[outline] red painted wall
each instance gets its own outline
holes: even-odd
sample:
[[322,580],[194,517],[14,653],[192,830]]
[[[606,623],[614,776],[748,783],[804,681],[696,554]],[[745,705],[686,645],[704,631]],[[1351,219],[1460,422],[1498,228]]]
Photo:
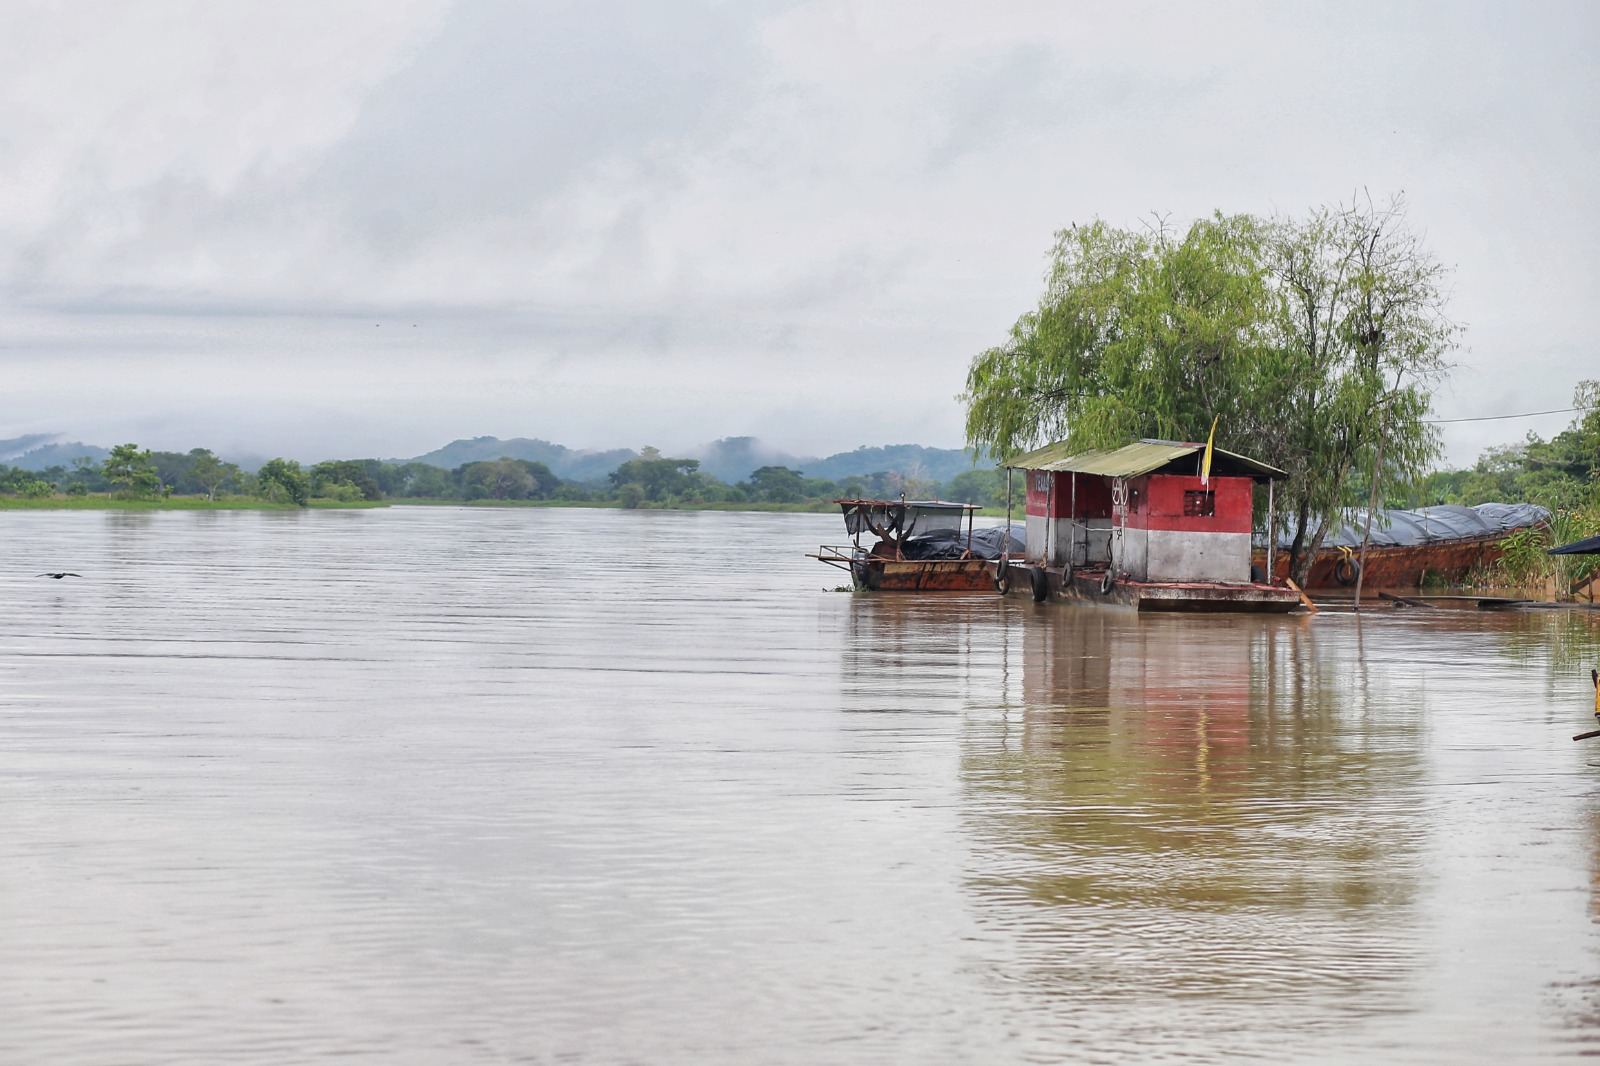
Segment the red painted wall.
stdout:
[[1252,479],[1240,477],[1212,477],[1206,489],[1214,493],[1214,516],[1184,516],[1184,495],[1186,491],[1202,491],[1202,485],[1198,476],[1150,475],[1132,482],[1133,496],[1127,522],[1130,528],[1203,532],[1249,533],[1251,529],[1253,493]]
[[[1072,475],[1066,472],[1027,471],[1022,474],[1026,481],[1027,492],[1026,513],[1033,516],[1071,517],[1073,496]],[[1081,474],[1077,476],[1076,497],[1077,508],[1080,518],[1108,517],[1111,512],[1109,479]],[[1052,507],[1048,487],[1053,478],[1055,483],[1055,494]]]

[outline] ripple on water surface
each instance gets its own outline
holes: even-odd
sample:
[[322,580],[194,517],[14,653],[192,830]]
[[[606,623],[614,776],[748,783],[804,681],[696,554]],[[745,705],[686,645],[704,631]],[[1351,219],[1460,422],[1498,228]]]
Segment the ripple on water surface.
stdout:
[[[504,1062],[1506,1061],[1599,1053],[1600,752],[1566,739],[1585,726],[1598,627],[1588,615],[1169,619],[1033,604],[1024,598],[851,596],[802,552],[836,538],[832,516],[401,508],[317,513],[7,513],[0,654],[0,1060],[31,1063]],[[86,576],[56,583],[32,575],[63,567]]]

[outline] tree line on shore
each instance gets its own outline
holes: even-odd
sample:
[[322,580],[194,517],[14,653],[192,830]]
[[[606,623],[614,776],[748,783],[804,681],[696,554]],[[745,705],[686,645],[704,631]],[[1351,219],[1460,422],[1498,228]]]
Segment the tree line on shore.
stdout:
[[[200,447],[186,453],[143,450],[128,443],[117,447],[103,464],[84,459],[38,472],[0,465],[0,494],[35,498],[105,494],[133,498],[238,496],[283,504],[308,505],[313,500],[348,503],[411,499],[475,501],[562,501],[650,508],[749,504],[806,507],[841,498],[942,498],[998,509],[1006,505],[1005,471],[974,468],[941,483],[912,472],[888,471],[838,479],[814,478],[784,466],[763,466],[737,483],[724,482],[700,470],[697,460],[667,457],[650,447],[599,482],[560,479],[544,463],[510,458],[468,463],[451,470],[419,462],[393,463],[372,459],[327,461],[306,467],[292,460],[274,459],[250,473]],[[1472,467],[1436,471],[1383,495],[1382,504],[1390,507],[1497,502],[1534,502],[1558,510],[1596,510],[1600,525],[1600,382],[1580,382],[1573,405],[1590,408],[1549,441],[1531,433],[1519,443],[1489,447]],[[1012,503],[1021,512],[1020,483]]]
[[313,500],[345,505],[389,500],[546,501],[605,504],[633,508],[752,504],[802,507],[837,498],[949,497],[990,506],[1004,506],[1004,474],[988,468],[962,472],[943,485],[913,471],[886,471],[835,480],[806,477],[803,472],[780,466],[761,466],[740,482],[727,483],[699,469],[698,460],[668,457],[649,447],[599,481],[560,479],[545,463],[511,458],[471,462],[450,470],[420,462],[390,463],[374,459],[332,460],[308,466],[278,457],[251,473],[201,447],[185,452],[151,451],[130,443],[116,446],[102,463],[83,458],[38,472],[0,465],[0,494],[30,498],[108,496],[125,499],[241,497],[284,505],[309,506]]

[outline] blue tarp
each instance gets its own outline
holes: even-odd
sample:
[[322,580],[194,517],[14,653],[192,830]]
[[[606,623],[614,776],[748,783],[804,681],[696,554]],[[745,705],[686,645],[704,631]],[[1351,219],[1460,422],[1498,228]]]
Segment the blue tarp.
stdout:
[[[1452,505],[1443,505],[1410,510],[1382,510],[1374,513],[1370,542],[1373,546],[1415,546],[1459,539],[1499,535],[1549,521],[1552,515],[1544,507],[1528,504],[1485,503],[1471,507]],[[1354,509],[1347,522],[1324,539],[1324,547],[1357,547],[1361,545],[1366,522],[1366,509]],[[1292,546],[1292,531],[1280,534],[1280,546],[1286,549]]]

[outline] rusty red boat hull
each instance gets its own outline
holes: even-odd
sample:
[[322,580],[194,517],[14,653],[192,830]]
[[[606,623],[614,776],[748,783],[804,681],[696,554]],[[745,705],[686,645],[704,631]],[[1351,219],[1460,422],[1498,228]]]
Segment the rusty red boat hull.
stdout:
[[[1428,578],[1454,584],[1463,583],[1472,571],[1498,562],[1504,554],[1506,535],[1488,537],[1468,538],[1415,546],[1368,546],[1362,583],[1364,589],[1420,588]],[[1354,567],[1345,563],[1346,555],[1338,549],[1324,548],[1318,552],[1304,586],[1308,589],[1340,589],[1353,587],[1356,581]],[[1280,550],[1276,555],[1275,576],[1280,581],[1288,576],[1289,566],[1288,552]],[[1252,555],[1252,564],[1265,568],[1265,552],[1257,549]],[[1359,558],[1358,549],[1352,556]]]
[[877,591],[940,592],[974,592],[995,593],[994,564],[980,559],[950,560],[892,560],[872,558],[856,564],[852,571],[858,585]]

